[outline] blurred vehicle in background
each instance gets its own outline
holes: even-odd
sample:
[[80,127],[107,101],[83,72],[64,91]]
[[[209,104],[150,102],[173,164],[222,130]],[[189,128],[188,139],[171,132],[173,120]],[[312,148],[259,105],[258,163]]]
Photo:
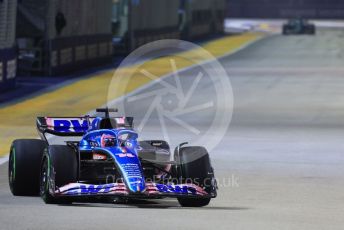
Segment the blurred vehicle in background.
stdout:
[[307,34],[314,35],[316,32],[316,28],[314,24],[310,23],[309,22],[308,20],[300,18],[295,18],[297,19],[290,19],[287,23],[283,25],[282,29],[282,33],[285,35],[296,34]]

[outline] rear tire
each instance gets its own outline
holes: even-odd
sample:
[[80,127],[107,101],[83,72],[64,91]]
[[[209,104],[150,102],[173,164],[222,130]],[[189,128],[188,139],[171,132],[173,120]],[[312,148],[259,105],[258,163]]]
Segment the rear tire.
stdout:
[[43,153],[47,145],[45,141],[34,139],[23,139],[19,140],[15,140],[12,144],[10,151],[8,171],[9,184],[12,194],[16,196],[35,196],[39,195],[40,173],[40,165]]
[[[55,197],[51,195],[50,191],[55,191],[56,187],[60,187],[77,181],[77,174],[78,168],[76,152],[70,147],[62,145],[50,145],[47,149],[43,156],[42,165],[41,167],[40,194],[45,203],[49,204],[64,203],[70,203],[73,201],[68,198]],[[54,183],[50,183],[52,180]]]
[[[177,167],[178,176],[184,178],[179,182],[183,183],[192,181],[193,184],[197,185],[205,190],[208,194],[212,194],[216,196],[215,182],[213,170],[207,150],[203,147],[184,147],[179,150],[179,154],[180,166]],[[177,199],[181,206],[186,207],[200,207],[208,205],[211,199],[212,198],[187,198],[181,197]]]

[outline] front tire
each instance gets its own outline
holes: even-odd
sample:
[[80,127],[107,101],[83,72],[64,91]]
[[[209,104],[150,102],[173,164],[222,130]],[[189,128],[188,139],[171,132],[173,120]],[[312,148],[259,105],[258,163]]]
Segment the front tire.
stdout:
[[62,145],[50,145],[46,150],[43,156],[41,168],[40,194],[45,203],[49,204],[64,203],[71,203],[71,199],[55,197],[51,194],[57,188],[77,181],[77,170],[78,172],[77,156],[75,150],[70,147]]
[[[179,158],[180,164],[177,169],[178,174],[182,179],[181,183],[190,182],[190,179],[193,184],[197,185],[205,190],[209,194],[216,196],[215,179],[208,152],[204,147],[184,147],[179,150]],[[181,206],[186,207],[202,207],[208,205],[210,202],[211,198],[189,198],[181,197],[177,199]]]
[[43,152],[47,145],[45,141],[34,139],[22,139],[18,140],[15,140],[12,144],[10,151],[8,171],[8,176],[10,189],[13,195],[18,196],[35,196],[39,195],[40,173],[40,163],[42,158]]
[[211,198],[178,198],[178,200],[179,204],[183,207],[203,207],[209,205]]

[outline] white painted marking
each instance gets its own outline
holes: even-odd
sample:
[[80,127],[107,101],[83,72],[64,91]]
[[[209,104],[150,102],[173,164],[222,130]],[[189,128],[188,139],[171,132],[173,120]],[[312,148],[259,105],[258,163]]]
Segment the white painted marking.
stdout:
[[5,164],[8,160],[9,159],[9,155],[4,156],[6,157],[1,157],[0,160],[0,165],[1,165]]

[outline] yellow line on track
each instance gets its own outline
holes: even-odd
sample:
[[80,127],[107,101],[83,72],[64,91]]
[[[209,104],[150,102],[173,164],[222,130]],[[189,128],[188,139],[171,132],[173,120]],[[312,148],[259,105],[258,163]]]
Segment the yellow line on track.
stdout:
[[[110,71],[77,81],[68,85],[20,102],[15,104],[0,108],[0,156],[7,154],[9,150],[11,142],[15,139],[26,138],[37,138],[37,133],[35,125],[35,120],[37,116],[76,116],[84,114],[93,109],[106,103],[108,98],[108,88],[110,84],[115,70]],[[204,44],[203,47],[215,57],[219,57],[232,52],[247,44],[256,40],[264,35],[256,33],[248,33],[242,35],[230,36],[218,39]],[[172,72],[171,66],[169,61],[171,57],[165,57],[148,61],[142,64],[146,70],[156,76],[160,77]],[[125,90],[119,94],[110,95],[111,100],[124,95],[152,81],[150,78],[146,77],[137,72],[137,76],[131,79]],[[179,56],[176,61],[178,70],[196,64],[188,61],[188,57],[192,57],[197,56],[197,50],[193,50],[183,53],[183,58]],[[120,71],[130,71],[130,67],[126,67]],[[200,56],[199,62],[207,61]]]

